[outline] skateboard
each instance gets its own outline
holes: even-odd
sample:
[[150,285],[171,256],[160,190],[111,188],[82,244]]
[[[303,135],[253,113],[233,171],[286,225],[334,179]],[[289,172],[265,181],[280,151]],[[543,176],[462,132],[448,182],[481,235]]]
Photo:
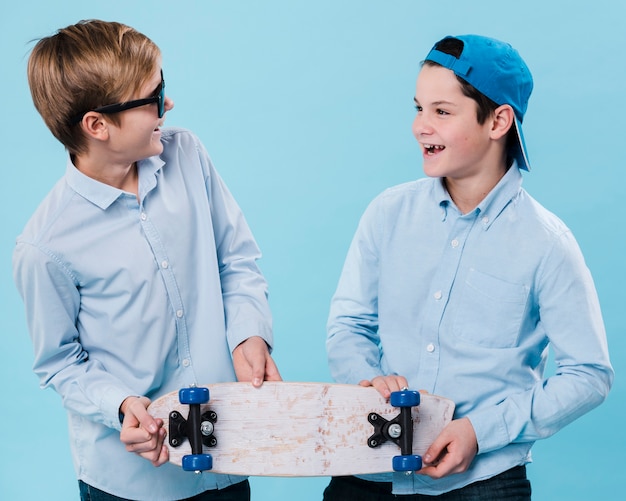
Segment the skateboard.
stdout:
[[265,382],[261,388],[255,388],[249,383],[220,383],[199,387],[186,388],[165,395],[152,402],[148,409],[150,414],[164,421],[170,461],[186,470],[198,472],[209,470],[216,473],[256,476],[335,476],[400,471],[414,471],[421,468],[421,457],[445,425],[451,421],[455,407],[452,401],[443,397],[406,390],[392,393],[389,403],[372,387],[341,384],[286,382]]

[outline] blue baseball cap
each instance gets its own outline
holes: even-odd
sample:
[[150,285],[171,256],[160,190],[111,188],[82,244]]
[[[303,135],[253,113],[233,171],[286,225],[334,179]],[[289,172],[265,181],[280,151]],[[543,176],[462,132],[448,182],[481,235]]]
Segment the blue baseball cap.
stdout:
[[529,171],[530,167],[524,138],[522,130],[522,123],[533,87],[533,80],[529,69],[519,54],[510,44],[491,38],[475,35],[462,35],[447,38],[457,39],[463,42],[462,52],[458,58],[436,49],[438,42],[430,51],[425,60],[434,62],[452,71],[484,95],[499,105],[509,104],[513,109],[516,119],[515,125],[518,139],[517,144],[511,154],[517,161],[518,167]]

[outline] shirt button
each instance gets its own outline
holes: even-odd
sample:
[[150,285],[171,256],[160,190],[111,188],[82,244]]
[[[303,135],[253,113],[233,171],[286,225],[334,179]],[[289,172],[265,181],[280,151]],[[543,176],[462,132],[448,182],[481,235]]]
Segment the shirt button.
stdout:
[[190,361],[189,359],[185,358],[182,363],[183,363],[184,368],[185,367],[189,367],[191,362]]
[[147,217],[146,213],[142,212],[140,216],[141,220],[144,221],[148,218]]
[[458,247],[459,243],[460,242],[456,239],[453,239],[451,242],[451,246],[454,248]]
[[427,352],[432,353],[435,351],[435,345],[433,343],[429,343],[426,348]]
[[483,224],[487,224],[489,221],[489,217],[486,216],[482,218],[482,220]]
[[442,297],[442,292],[440,291],[438,291],[434,293],[434,297],[436,300],[440,300]]
[[183,310],[180,310],[180,309],[176,311],[176,315],[179,319],[180,318],[183,316]]
[[164,260],[161,264],[162,268],[167,269],[169,265],[168,262],[169,261]]

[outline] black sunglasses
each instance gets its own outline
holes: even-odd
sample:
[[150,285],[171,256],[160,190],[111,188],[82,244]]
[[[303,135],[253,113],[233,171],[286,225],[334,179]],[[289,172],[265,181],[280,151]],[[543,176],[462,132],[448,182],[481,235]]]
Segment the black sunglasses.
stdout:
[[[118,113],[130,109],[154,103],[157,103],[158,114],[158,118],[162,118],[164,114],[165,98],[165,82],[163,76],[163,72],[161,69],[161,81],[159,93],[152,97],[135,100],[119,103],[107,105],[90,110],[91,111],[107,114]],[[87,112],[86,112],[73,118],[70,122],[71,126],[79,123]]]

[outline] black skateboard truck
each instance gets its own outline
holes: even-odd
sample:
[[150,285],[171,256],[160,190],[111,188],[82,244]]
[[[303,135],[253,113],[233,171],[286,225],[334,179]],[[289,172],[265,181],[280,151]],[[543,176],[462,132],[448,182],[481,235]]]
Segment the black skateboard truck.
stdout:
[[388,420],[373,412],[368,415],[368,420],[374,427],[374,434],[367,439],[369,448],[375,448],[388,441],[392,442],[400,447],[401,455],[393,457],[392,465],[394,471],[403,472],[419,471],[422,467],[421,456],[413,454],[413,425],[411,408],[420,405],[420,395],[418,391],[404,390],[391,393],[390,404],[394,407],[400,408],[400,412],[393,420]]
[[169,416],[169,442],[172,447],[179,447],[186,438],[190,442],[192,454],[183,456],[182,461],[182,468],[186,471],[200,472],[212,469],[212,456],[203,452],[203,445],[213,447],[218,443],[214,435],[214,424],[217,420],[217,414],[211,410],[201,415],[201,404],[209,402],[209,388],[191,387],[180,389],[179,394],[179,400],[181,404],[189,405],[189,412],[187,420],[177,411],[172,411]]

